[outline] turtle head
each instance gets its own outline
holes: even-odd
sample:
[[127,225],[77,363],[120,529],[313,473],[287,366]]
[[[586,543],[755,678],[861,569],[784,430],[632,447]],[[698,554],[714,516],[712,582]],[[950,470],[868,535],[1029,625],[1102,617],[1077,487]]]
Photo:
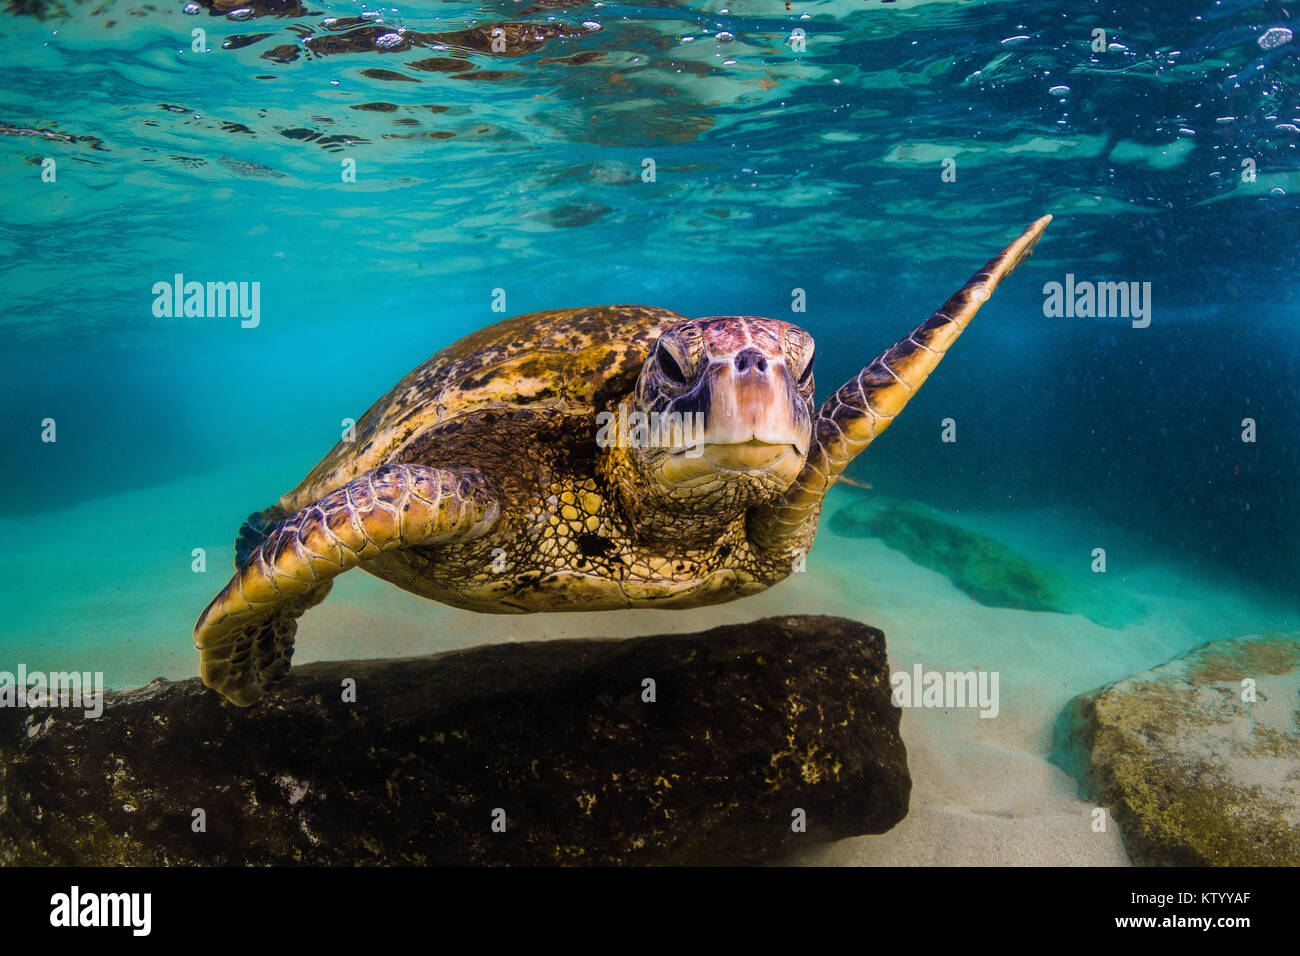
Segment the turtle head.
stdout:
[[663,332],[643,365],[633,398],[634,409],[645,417],[650,441],[628,442],[640,476],[654,497],[685,511],[744,508],[779,497],[795,480],[807,460],[812,432],[814,343],[809,333],[789,323],[764,317],[708,317],[676,324]]

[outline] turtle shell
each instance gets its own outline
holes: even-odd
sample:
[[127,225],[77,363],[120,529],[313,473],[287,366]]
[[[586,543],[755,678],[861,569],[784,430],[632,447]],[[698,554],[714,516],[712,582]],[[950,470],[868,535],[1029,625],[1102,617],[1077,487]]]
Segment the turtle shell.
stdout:
[[507,410],[543,406],[587,420],[631,391],[642,366],[662,331],[687,318],[668,310],[632,305],[612,305],[528,313],[488,326],[446,347],[407,375],[357,421],[354,442],[340,441],[279,504],[287,513],[296,511],[379,465],[402,460],[402,450],[427,432],[464,416],[492,408]]

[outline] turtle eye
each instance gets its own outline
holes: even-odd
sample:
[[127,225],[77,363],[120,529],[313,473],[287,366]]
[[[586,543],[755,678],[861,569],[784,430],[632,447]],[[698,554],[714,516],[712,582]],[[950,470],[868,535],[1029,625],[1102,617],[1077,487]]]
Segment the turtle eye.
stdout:
[[805,385],[811,378],[813,371],[816,356],[815,351],[809,358],[804,369],[800,375],[798,381],[799,386]]
[[669,380],[678,384],[685,384],[686,377],[681,368],[668,349],[660,342],[657,347],[657,359],[660,369]]

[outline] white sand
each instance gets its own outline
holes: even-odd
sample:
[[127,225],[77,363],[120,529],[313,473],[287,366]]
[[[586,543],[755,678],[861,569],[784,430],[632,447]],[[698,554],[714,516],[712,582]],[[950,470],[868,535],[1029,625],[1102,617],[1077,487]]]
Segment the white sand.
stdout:
[[[1121,630],[1104,629],[1080,616],[986,608],[960,592],[942,575],[923,569],[877,540],[840,538],[824,526],[805,573],[747,601],[686,612],[642,611],[516,616],[479,615],[435,605],[357,571],[338,578],[332,596],[300,623],[296,662],[419,655],[493,642],[695,631],[770,615],[807,613],[844,615],[884,629],[893,669],[986,670],[1000,673],[1000,715],[981,719],[974,710],[906,710],[901,721],[914,782],[910,814],[894,831],[803,851],[794,862],[809,864],[1124,864],[1128,862],[1113,821],[1102,834],[1093,832],[1090,806],[1076,799],[1074,782],[1047,761],[1054,720],[1071,696],[1152,666],[1207,640],[1288,627],[1287,612],[1157,565],[1124,573],[1118,583],[1151,608],[1146,620]],[[161,675],[175,680],[194,675],[197,660],[189,635],[197,614],[228,578],[234,532],[244,515],[201,506],[203,501],[271,504],[269,489],[293,484],[298,455],[238,468],[0,525],[0,530],[29,549],[9,548],[1,579],[12,611],[0,625],[0,668],[103,670],[110,686],[132,686]],[[1118,531],[1091,528],[1075,542],[1072,515],[952,516],[960,523],[997,536],[1032,557],[1056,561],[1121,537]],[[208,573],[191,572],[191,550],[207,548]],[[856,491],[836,489],[827,512],[855,500]]]

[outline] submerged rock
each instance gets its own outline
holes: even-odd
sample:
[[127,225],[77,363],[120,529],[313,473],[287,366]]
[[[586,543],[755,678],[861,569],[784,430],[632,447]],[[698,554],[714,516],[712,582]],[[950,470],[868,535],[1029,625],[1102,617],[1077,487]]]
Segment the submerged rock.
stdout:
[[[897,710],[890,703],[884,634],[841,617],[776,617],[699,633],[620,640],[569,640],[496,645],[424,658],[320,663],[295,667],[286,682],[249,710],[232,707],[193,679],[107,695],[102,718],[86,720],[79,711],[0,710],[0,864],[380,864],[674,864],[759,862],[814,843],[889,830],[906,815],[911,788]],[[343,686],[355,680],[355,703],[344,702]],[[806,817],[806,833],[792,825]]]
[[1206,644],[1149,671],[1073,699],[1057,723],[1054,761],[1080,781],[1081,796],[1109,809],[1119,826],[1132,860],[1142,865],[1300,865],[1300,634],[1244,637]]
[[832,531],[845,537],[876,537],[920,566],[942,574],[974,600],[986,606],[1082,615],[1100,626],[1117,629],[1142,615],[1141,607],[1131,597],[1076,580],[1029,559],[993,539],[940,520],[907,503],[883,498],[866,498],[837,509],[828,524]]

